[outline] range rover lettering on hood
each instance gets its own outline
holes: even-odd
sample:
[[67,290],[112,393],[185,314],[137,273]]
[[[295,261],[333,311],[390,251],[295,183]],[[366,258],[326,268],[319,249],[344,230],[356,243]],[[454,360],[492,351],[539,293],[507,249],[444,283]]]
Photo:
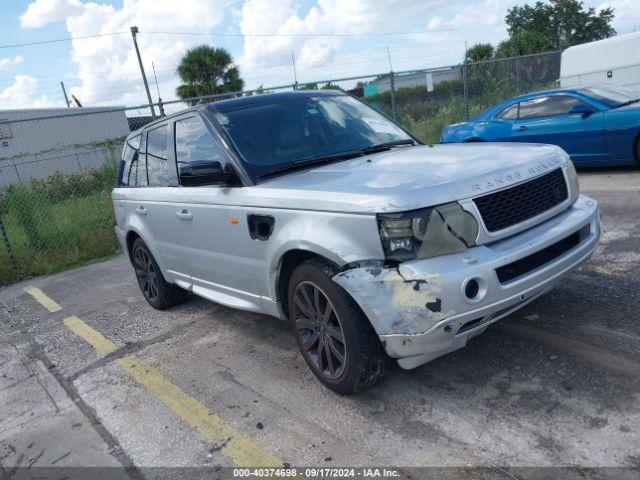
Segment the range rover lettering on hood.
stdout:
[[[513,172],[496,176],[489,177],[481,182],[475,183],[472,186],[473,191],[479,192],[484,191],[519,181],[526,177],[521,170],[515,170]],[[560,161],[557,159],[549,159],[529,167],[525,170],[529,175],[533,175],[553,169],[560,165]]]

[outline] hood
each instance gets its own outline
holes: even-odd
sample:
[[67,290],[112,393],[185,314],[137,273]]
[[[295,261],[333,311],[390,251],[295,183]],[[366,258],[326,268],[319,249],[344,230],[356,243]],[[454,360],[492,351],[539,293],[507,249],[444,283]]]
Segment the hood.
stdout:
[[395,148],[389,151],[287,174],[245,189],[246,205],[356,213],[398,212],[426,207],[477,196],[509,186],[543,174],[563,164],[567,158],[558,147],[547,145],[502,143],[470,143]]

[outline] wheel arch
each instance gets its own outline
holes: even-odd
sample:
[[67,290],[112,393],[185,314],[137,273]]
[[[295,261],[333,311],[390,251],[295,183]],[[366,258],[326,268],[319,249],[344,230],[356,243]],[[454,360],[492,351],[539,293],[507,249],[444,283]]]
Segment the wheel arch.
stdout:
[[132,261],[132,252],[133,244],[137,238],[141,238],[141,237],[138,232],[134,231],[135,230],[131,230],[126,233],[125,240],[127,249],[127,253],[130,261]]
[[296,248],[285,251],[281,256],[278,263],[276,279],[276,289],[277,301],[282,312],[285,318],[288,318],[288,306],[287,302],[288,290],[288,285],[292,274],[299,265],[311,259],[319,259],[327,262],[339,268],[336,262],[317,252],[307,249]]

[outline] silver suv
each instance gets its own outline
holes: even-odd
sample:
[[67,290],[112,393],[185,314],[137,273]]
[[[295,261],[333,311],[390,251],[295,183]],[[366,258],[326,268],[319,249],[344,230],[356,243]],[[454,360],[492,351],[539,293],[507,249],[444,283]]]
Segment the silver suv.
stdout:
[[348,95],[317,91],[249,96],[196,107],[151,123],[127,138],[113,200],[119,240],[131,259],[141,290],[151,307],[164,310],[184,299],[189,291],[224,305],[289,320],[304,359],[323,384],[340,393],[354,392],[377,381],[386,373],[392,358],[408,370],[459,348],[490,325],[549,290],[589,257],[595,248],[601,231],[597,202],[579,193],[577,175],[566,153],[554,145],[480,144],[424,145],[380,113]]

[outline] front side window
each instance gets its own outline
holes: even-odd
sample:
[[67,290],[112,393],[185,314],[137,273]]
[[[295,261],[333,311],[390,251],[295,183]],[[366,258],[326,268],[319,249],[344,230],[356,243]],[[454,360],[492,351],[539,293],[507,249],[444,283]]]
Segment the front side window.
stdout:
[[517,103],[515,104],[510,106],[500,112],[497,116],[497,118],[506,119],[517,119],[518,117],[518,110],[519,104]]
[[206,161],[223,161],[223,157],[217,143],[207,129],[202,119],[198,116],[192,116],[175,121],[175,139],[176,159],[177,165]]
[[572,106],[577,105],[587,105],[581,101],[574,97],[565,95],[551,95],[553,96],[542,97],[520,102],[519,111],[519,119],[530,119],[555,116],[568,114]]
[[147,160],[148,180],[149,186],[156,187],[169,186],[168,164],[168,127],[166,124],[148,131],[147,138],[147,150],[146,154]]
[[248,171],[256,177],[265,176],[282,165],[316,159],[321,157],[362,150],[382,143],[404,141],[411,143],[411,137],[399,127],[372,108],[347,95],[299,95],[252,98],[251,103],[235,102],[216,104],[210,107],[214,111],[218,121],[239,153]]

